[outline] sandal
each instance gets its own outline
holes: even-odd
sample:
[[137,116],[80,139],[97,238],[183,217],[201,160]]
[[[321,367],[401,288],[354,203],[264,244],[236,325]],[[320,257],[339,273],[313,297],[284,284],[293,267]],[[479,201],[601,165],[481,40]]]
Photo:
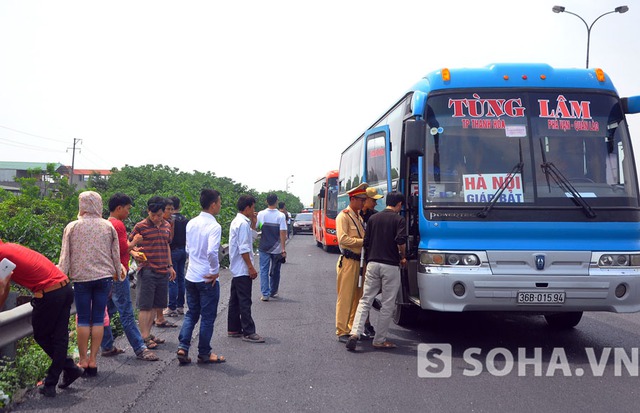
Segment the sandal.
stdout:
[[164,321],[160,323],[154,322],[154,325],[159,328],[173,328],[177,327],[177,324],[172,323],[167,320],[164,320]]
[[397,347],[397,345],[392,342],[388,341],[386,341],[382,343],[373,343],[372,346],[377,349],[392,349]]
[[154,353],[147,348],[143,350],[143,351],[136,355],[136,358],[140,360],[149,361],[158,361],[159,357]]
[[101,354],[102,357],[109,357],[116,356],[116,355],[124,353],[125,351],[124,349],[120,349],[114,346],[112,349],[104,351]]
[[[177,358],[179,362],[180,365],[183,365],[191,363],[191,359],[189,358],[187,353],[185,350],[181,349],[179,349],[176,354],[177,354]],[[200,362],[199,359],[198,362]]]
[[143,339],[145,344],[146,345],[148,349],[155,349],[158,347],[158,343],[154,341],[151,337],[147,337],[146,339]]
[[148,338],[155,342],[157,344],[162,344],[166,342],[166,340],[161,338],[159,338],[155,336],[152,334],[150,334]]
[[222,363],[226,362],[226,360],[224,356],[219,356],[213,353],[208,356],[202,356],[198,355],[197,359],[197,363],[200,364],[211,364]]

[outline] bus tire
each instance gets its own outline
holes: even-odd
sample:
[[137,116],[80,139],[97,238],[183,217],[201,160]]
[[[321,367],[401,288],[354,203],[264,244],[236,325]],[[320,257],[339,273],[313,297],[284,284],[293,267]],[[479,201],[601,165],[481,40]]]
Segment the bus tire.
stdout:
[[583,312],[567,312],[563,313],[550,314],[544,315],[546,321],[549,326],[556,329],[570,329],[578,325],[582,317]]
[[322,249],[326,252],[328,252],[330,247],[326,244],[322,244]]
[[323,247],[323,246],[322,242],[316,240],[316,243],[317,247]]
[[405,327],[409,327],[415,325],[417,321],[419,310],[415,305],[409,304],[396,304],[395,310],[393,313],[393,320],[395,324]]

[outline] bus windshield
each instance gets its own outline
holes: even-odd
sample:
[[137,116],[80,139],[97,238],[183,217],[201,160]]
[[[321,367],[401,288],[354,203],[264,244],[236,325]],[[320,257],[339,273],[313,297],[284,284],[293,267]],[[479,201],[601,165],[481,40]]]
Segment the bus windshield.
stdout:
[[338,178],[330,178],[327,180],[326,201],[326,214],[327,218],[334,219],[336,218],[338,213],[337,209],[338,199]]
[[[574,198],[580,197],[592,207],[638,206],[634,164],[626,122],[617,97],[605,93],[549,90],[523,91],[477,91],[430,95],[427,104],[427,136],[425,205],[480,206],[490,203],[497,194],[496,208],[530,206],[566,207],[576,205]],[[573,193],[551,176],[548,169],[559,171],[560,179],[575,189]]]

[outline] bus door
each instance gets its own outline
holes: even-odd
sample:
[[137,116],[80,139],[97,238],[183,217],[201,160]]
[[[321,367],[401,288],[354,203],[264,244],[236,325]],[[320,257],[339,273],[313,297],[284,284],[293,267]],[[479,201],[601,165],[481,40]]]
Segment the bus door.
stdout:
[[[368,130],[365,134],[365,180],[369,186],[375,187],[379,193],[384,195],[391,190],[390,153],[391,148],[390,141],[390,131],[388,125],[385,125]],[[376,209],[381,211],[385,207],[384,202],[379,202]]]

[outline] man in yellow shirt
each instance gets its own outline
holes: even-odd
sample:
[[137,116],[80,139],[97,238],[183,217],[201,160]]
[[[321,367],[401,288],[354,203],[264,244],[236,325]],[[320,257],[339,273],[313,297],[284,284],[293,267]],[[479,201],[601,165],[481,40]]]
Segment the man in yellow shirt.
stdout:
[[336,267],[337,273],[336,331],[339,341],[344,343],[348,340],[358,303],[362,295],[362,286],[358,286],[358,281],[360,270],[360,257],[365,233],[363,223],[359,213],[362,208],[367,197],[366,190],[367,184],[363,183],[348,191],[349,201],[349,206],[340,212],[336,219],[336,228],[339,246],[341,253]]

